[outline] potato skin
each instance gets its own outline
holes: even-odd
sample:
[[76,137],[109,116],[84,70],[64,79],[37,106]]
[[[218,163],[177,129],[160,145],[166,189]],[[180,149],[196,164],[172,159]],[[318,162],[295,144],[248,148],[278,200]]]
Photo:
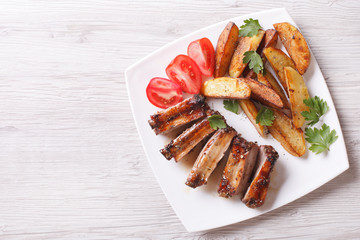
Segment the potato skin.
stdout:
[[267,126],[263,126],[259,123],[256,123],[256,119],[258,112],[258,110],[255,105],[251,100],[238,100],[238,102],[240,106],[250,121],[254,126],[257,131],[260,135],[261,137],[265,137],[266,127]]
[[215,66],[214,77],[216,78],[224,76],[227,72],[230,64],[231,59],[233,55],[238,42],[238,38],[239,30],[236,24],[232,22],[229,22],[226,26],[225,28],[220,35],[218,40],[216,49],[215,54]]
[[[266,77],[260,72],[257,74],[257,80],[261,83],[271,88],[272,88],[272,86]],[[267,75],[267,72],[266,73]]]
[[201,88],[201,94],[207,97],[218,98],[244,99],[249,99],[251,95],[251,91],[250,87],[246,83],[235,78],[225,77],[220,77],[222,78],[217,78],[209,80],[203,83],[202,87]]
[[287,83],[289,90],[289,97],[291,106],[292,118],[293,123],[296,128],[301,128],[305,122],[305,119],[301,114],[302,111],[309,111],[309,107],[304,104],[304,99],[308,99],[309,97],[308,89],[307,88],[303,78],[302,77],[296,70],[290,67],[285,67],[284,70]]
[[288,96],[288,89],[284,72],[284,67],[291,66],[289,67],[295,68],[295,65],[292,59],[287,56],[282,50],[276,48],[270,47],[264,49],[264,54],[271,66],[275,72],[279,80],[286,92]]
[[263,40],[260,45],[259,48],[260,51],[258,52],[263,58],[263,50],[268,47],[275,47],[277,43],[278,37],[278,32],[276,30],[272,29],[268,29],[265,31],[265,35],[263,39]]
[[300,157],[305,154],[306,148],[304,136],[303,132],[300,128],[296,128],[291,124],[291,119],[282,112],[275,109],[273,109],[274,114],[275,118],[272,126],[267,126],[270,133],[284,148],[289,153],[294,156]]
[[287,51],[294,62],[299,73],[303,75],[309,67],[311,58],[310,51],[305,39],[298,29],[286,21],[282,23],[272,24],[279,34],[281,40]]
[[282,101],[284,106],[284,109],[291,110],[289,102],[286,96],[284,91],[277,81],[271,73],[266,67],[265,70],[266,74],[264,75],[261,73],[257,74],[257,77],[258,81],[266,85],[271,88],[278,94]]
[[239,80],[244,82],[248,84],[251,90],[251,98],[258,101],[267,106],[277,108],[283,108],[283,103],[281,99],[277,93],[271,88],[261,83],[256,80],[249,78],[239,78]]
[[239,42],[235,51],[232,57],[229,69],[229,75],[236,78],[240,76],[246,68],[247,64],[243,63],[244,53],[248,51],[256,51],[260,44],[260,43],[264,36],[265,32],[264,30],[259,30],[257,35],[256,35],[252,37],[239,37]]

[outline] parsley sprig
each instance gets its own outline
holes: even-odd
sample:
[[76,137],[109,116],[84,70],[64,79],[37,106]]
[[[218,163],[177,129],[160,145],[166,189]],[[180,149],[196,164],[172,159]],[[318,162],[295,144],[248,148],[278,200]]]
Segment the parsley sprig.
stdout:
[[306,141],[307,141],[312,144],[311,145],[309,149],[311,151],[316,153],[317,154],[321,153],[326,150],[329,150],[330,145],[335,142],[338,138],[338,137],[335,130],[330,131],[330,127],[324,123],[321,128],[322,129],[312,128],[306,128],[305,131],[305,135],[307,136]]
[[261,56],[255,51],[248,51],[244,53],[243,63],[247,64],[248,62],[249,64],[249,69],[252,69],[257,75],[260,71],[263,72],[264,68],[263,62]]
[[306,106],[310,107],[310,111],[304,111],[301,113],[304,118],[305,116],[305,120],[310,121],[308,124],[308,125],[312,126],[318,122],[321,116],[325,114],[328,110],[329,108],[326,101],[325,101],[317,96],[313,97],[315,98],[304,99],[304,101],[303,101]]
[[250,19],[244,20],[245,25],[240,26],[239,35],[242,36],[246,37],[251,37],[257,34],[259,29],[261,29],[261,27],[258,20],[257,19],[255,20],[251,18]]
[[232,112],[236,114],[238,113],[239,105],[238,107],[238,102],[236,100],[226,99],[224,101],[223,99],[223,104],[225,109]]
[[[330,145],[335,142],[338,138],[335,130],[330,130],[330,127],[324,123],[320,129],[316,128],[309,128],[309,127],[305,129],[305,135],[308,136],[304,139],[311,144],[309,150],[317,154],[324,152],[325,150],[329,150]],[[309,111],[304,111],[301,113],[305,120],[310,121],[307,126],[312,126],[319,122],[321,116],[323,116],[329,109],[327,102],[325,100],[321,99],[317,96],[303,100],[304,104],[310,108]]]
[[262,106],[260,110],[257,115],[256,120],[257,125],[259,123],[263,126],[271,126],[273,123],[273,121],[275,118],[273,111],[270,109]]
[[224,120],[221,115],[213,115],[209,117],[208,116],[208,120],[210,124],[210,127],[214,129],[215,130],[223,128],[226,128],[227,126]]

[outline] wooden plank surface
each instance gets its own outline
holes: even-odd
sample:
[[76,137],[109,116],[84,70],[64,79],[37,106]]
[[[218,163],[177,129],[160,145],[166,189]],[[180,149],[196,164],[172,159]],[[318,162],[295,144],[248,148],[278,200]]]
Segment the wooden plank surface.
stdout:
[[[360,146],[360,103],[360,45],[360,2],[356,0],[307,0],[247,1],[225,0],[196,1],[184,0],[170,1],[62,0],[56,1],[34,0],[0,1],[0,228],[0,239],[120,239],[127,238],[170,239],[347,239],[360,238],[360,205],[358,200],[360,189],[360,158],[356,152]],[[138,60],[167,43],[198,29],[228,18],[276,7],[286,7],[304,34],[324,74],[339,115],[349,155],[350,169],[327,184],[306,196],[277,210],[244,222],[207,232],[187,233],[168,203],[153,175],[145,157],[132,117],[125,85],[124,70]]]

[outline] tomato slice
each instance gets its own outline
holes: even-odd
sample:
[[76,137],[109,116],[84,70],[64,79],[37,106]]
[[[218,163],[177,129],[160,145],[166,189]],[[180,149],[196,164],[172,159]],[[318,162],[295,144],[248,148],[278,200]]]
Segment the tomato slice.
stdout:
[[192,94],[199,94],[202,82],[202,77],[201,72],[199,68],[195,62],[188,56],[184,55],[179,55],[166,67],[166,73],[169,78],[180,85],[183,91]]
[[203,39],[196,40],[190,43],[188,47],[187,52],[188,56],[194,60],[196,62],[199,67],[202,74],[206,76],[212,76],[214,71],[215,65],[215,53],[214,48],[211,42],[208,38],[201,38]]
[[146,89],[146,92],[148,100],[154,105],[160,108],[161,108],[165,109],[178,103],[182,101],[183,98],[182,93],[181,87],[176,83],[168,79],[157,77],[151,79]]

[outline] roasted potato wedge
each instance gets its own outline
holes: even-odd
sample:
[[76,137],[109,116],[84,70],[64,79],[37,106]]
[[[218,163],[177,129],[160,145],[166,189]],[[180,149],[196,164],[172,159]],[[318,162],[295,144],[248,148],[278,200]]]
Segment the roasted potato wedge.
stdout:
[[239,29],[238,28],[236,24],[232,22],[229,22],[219,37],[215,53],[215,67],[214,76],[215,78],[224,76],[227,72],[230,64],[231,59],[233,55],[238,42]]
[[265,76],[260,72],[257,74],[257,80],[261,83],[271,88],[272,88],[272,86]]
[[291,66],[289,67],[295,68],[295,65],[291,58],[290,58],[281,50],[276,48],[270,47],[264,49],[264,54],[271,66],[275,72],[280,82],[288,95],[288,89],[284,73],[284,67]]
[[257,74],[258,81],[269,87],[271,87],[280,97],[283,103],[285,109],[291,110],[290,106],[289,102],[282,88],[278,83],[277,81],[268,69],[265,69],[266,75],[265,73],[265,77],[262,73]]
[[229,75],[236,78],[240,76],[243,72],[247,65],[247,64],[243,63],[244,53],[248,51],[256,51],[265,33],[265,31],[263,30],[259,30],[257,35],[255,35],[252,37],[239,37],[239,42],[235,51],[232,57],[229,69]]
[[[257,50],[257,52],[262,58],[264,65],[266,61],[266,58],[264,57],[263,50],[268,47],[275,47],[277,43],[278,38],[278,34],[276,30],[272,29],[267,29],[265,32],[265,34]],[[248,78],[254,78],[256,77],[256,73],[252,70],[251,70],[247,67],[244,72],[244,76],[245,76]]]
[[283,103],[281,99],[277,93],[271,88],[261,83],[260,82],[250,78],[239,78],[239,80],[246,83],[250,87],[251,91],[251,98],[258,101],[263,104],[271,107],[278,108],[283,108]]
[[261,125],[262,124],[256,123],[256,119],[258,112],[258,110],[255,105],[251,100],[238,100],[238,102],[240,106],[250,121],[254,126],[258,133],[263,137],[265,137],[266,127]]
[[308,89],[307,88],[303,78],[302,77],[299,72],[294,69],[290,67],[285,67],[284,70],[285,75],[289,92],[289,97],[291,106],[292,118],[293,123],[296,128],[301,128],[305,122],[305,119],[301,114],[302,111],[309,111],[309,107],[304,104],[304,99],[308,99],[309,97]]
[[273,109],[274,114],[275,118],[272,126],[267,127],[271,135],[278,141],[279,141],[286,151],[290,153],[291,155],[299,157],[305,154],[306,148],[304,136],[303,131],[299,128],[295,128],[291,122],[291,119],[282,112],[275,109]]
[[304,37],[296,27],[287,22],[273,24],[274,27],[279,34],[281,42],[282,42],[290,56],[294,62],[298,71],[302,75],[304,74],[309,66],[311,57],[309,49]]
[[278,38],[278,34],[276,30],[272,29],[268,29],[265,31],[265,35],[264,38],[259,47],[259,52],[258,52],[262,57],[263,55],[263,50],[268,47],[275,47],[277,43]]
[[221,98],[244,99],[249,99],[251,95],[251,90],[248,84],[235,78],[225,77],[220,77],[222,78],[217,78],[209,80],[203,83],[203,84],[201,88],[201,92],[204,96],[208,97],[217,98]]

